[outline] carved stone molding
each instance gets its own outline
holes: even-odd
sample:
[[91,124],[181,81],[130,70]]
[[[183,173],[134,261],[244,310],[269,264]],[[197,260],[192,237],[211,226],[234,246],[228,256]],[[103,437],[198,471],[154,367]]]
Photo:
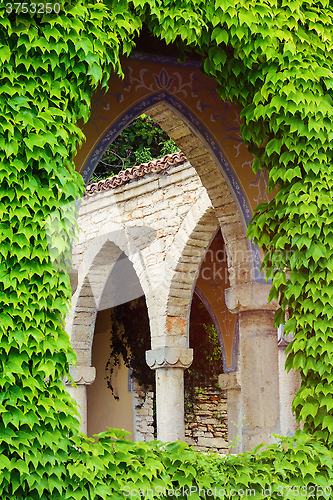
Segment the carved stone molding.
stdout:
[[267,283],[250,282],[234,286],[225,290],[225,302],[230,312],[235,313],[246,311],[264,310],[275,311],[279,306],[278,302],[275,299],[268,303],[268,298],[271,285]]
[[284,329],[284,325],[280,325],[278,329],[278,347],[281,348],[286,348],[291,341],[292,343],[293,338],[294,338],[293,334],[289,333],[285,333]]
[[240,374],[239,372],[230,372],[228,373],[220,374],[218,377],[218,381],[219,385],[222,390],[236,389],[240,389],[241,387]]
[[189,348],[169,347],[160,347],[162,348],[153,349],[146,352],[146,361],[149,367],[154,370],[160,368],[179,368],[184,369],[188,368],[191,364],[193,360],[193,349]]
[[[94,382],[96,375],[96,368],[91,366],[79,366],[75,367],[71,367],[69,368],[69,372],[73,379],[76,385],[90,385]],[[66,385],[71,385],[71,380],[70,382],[68,379],[64,381]]]

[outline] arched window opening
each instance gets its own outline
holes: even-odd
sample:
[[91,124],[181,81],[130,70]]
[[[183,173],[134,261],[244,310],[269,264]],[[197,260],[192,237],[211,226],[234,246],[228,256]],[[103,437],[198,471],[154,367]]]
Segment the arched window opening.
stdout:
[[179,148],[166,132],[146,114],[142,114],[133,120],[111,144],[106,151],[98,163],[90,181],[91,182],[98,182],[104,179],[118,174],[121,170],[145,163],[157,158],[160,158],[167,154],[170,154],[179,150]]

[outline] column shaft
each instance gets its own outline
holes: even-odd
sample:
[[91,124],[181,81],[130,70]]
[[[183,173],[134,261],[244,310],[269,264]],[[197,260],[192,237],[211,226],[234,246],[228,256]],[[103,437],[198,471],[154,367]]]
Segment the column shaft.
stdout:
[[291,410],[292,406],[292,402],[301,383],[301,379],[300,374],[292,369],[288,372],[286,371],[285,366],[286,357],[285,346],[278,347],[279,363],[279,385],[280,407],[281,435],[290,436],[295,434],[296,430],[300,428],[296,421],[295,417]]
[[67,390],[72,397],[77,403],[79,406],[79,411],[81,418],[80,431],[87,435],[87,394],[86,385],[82,384],[75,386],[66,386]]
[[184,419],[184,370],[180,368],[158,368],[156,371],[156,396],[157,418],[157,438],[165,442],[170,441],[185,440]]
[[71,381],[65,381],[66,388],[69,393],[78,404],[81,418],[81,422],[80,429],[84,434],[87,434],[87,392],[86,387],[94,382],[96,375],[96,371],[95,367],[87,366],[77,366],[76,368],[70,367],[69,371],[75,385],[71,385]]
[[230,454],[238,453],[242,451],[242,428],[241,387],[240,376],[239,372],[231,372],[219,375],[219,384],[221,389],[227,391],[227,403],[228,425],[228,444],[233,447],[228,449]]
[[277,332],[273,322],[274,312],[266,310],[240,312],[239,330],[240,338],[240,344],[239,367],[241,375],[241,401],[243,422],[242,443],[243,451],[251,450],[260,442],[271,443],[275,440],[270,434],[280,432],[279,409],[279,385],[278,362]]

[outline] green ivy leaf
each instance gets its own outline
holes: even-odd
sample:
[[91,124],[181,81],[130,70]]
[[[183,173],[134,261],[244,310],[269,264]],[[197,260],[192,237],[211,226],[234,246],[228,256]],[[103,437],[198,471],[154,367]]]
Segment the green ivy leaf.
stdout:
[[98,64],[94,63],[89,67],[88,72],[88,76],[89,74],[92,78],[92,81],[94,85],[98,84],[102,79],[102,70],[100,66]]

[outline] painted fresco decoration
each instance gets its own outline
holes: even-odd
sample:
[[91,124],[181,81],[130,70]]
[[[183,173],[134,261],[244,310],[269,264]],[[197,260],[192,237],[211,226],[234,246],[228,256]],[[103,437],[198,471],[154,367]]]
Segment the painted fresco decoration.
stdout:
[[[91,115],[89,121],[90,124],[95,126],[97,133],[99,129],[98,121],[103,120],[109,123],[109,117],[101,116],[98,112],[98,108],[102,105],[104,111],[110,111],[110,98],[113,97],[115,98],[117,103],[120,103],[124,101],[124,96],[121,91],[114,93],[109,90],[105,93],[104,88],[103,90],[99,89],[93,96],[91,103]],[[117,75],[113,75],[109,81],[109,86],[112,86],[112,81],[120,79]],[[97,122],[94,121],[93,116],[97,115]],[[78,124],[80,125],[83,124],[83,119],[81,119]],[[124,84],[124,91],[129,86]],[[80,127],[83,128],[83,125]]]
[[[202,136],[208,148],[212,152],[226,179],[238,203],[245,227],[249,223],[258,200],[268,199],[267,183],[261,172],[256,177],[251,168],[253,157],[249,153],[246,146],[241,142],[239,114],[238,108],[229,101],[224,102],[220,99],[216,90],[216,82],[200,73],[200,63],[196,61],[188,61],[186,65],[179,63],[175,58],[134,53],[130,58],[122,60],[124,79],[114,76],[110,79],[107,93],[98,91],[93,99],[91,119],[82,127],[87,139],[78,153],[75,162],[86,183],[88,182],[99,160],[112,142],[135,118],[155,105],[164,102],[169,105],[193,128]],[[254,279],[263,281],[263,276],[259,271],[261,259],[258,247],[251,242],[252,257],[254,264]]]
[[204,304],[210,315],[217,331],[222,351],[224,373],[235,371],[237,367],[238,326],[238,315],[231,314],[226,306],[224,296],[224,290],[230,287],[228,276],[226,251],[220,229],[217,233],[204,258],[200,269],[196,284],[195,292]]
[[268,188],[267,190],[268,182],[268,176],[267,169],[262,169],[264,170],[258,170],[257,175],[255,181],[251,181],[249,185],[249,189],[254,188],[257,190],[256,198],[255,196],[254,199],[257,204],[265,202],[269,202],[270,198],[268,195]]

